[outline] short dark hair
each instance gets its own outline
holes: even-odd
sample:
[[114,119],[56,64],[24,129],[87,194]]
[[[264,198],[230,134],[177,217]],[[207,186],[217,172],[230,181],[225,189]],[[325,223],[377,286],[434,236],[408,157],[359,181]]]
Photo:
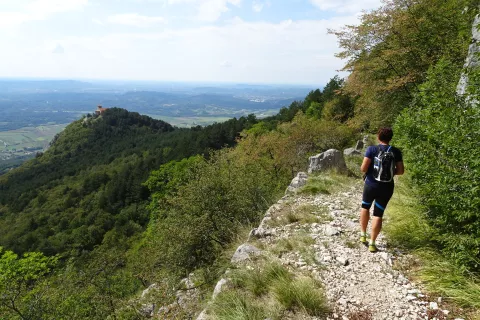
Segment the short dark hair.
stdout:
[[379,129],[377,133],[378,139],[383,142],[390,142],[393,136],[393,130],[389,127],[383,127]]

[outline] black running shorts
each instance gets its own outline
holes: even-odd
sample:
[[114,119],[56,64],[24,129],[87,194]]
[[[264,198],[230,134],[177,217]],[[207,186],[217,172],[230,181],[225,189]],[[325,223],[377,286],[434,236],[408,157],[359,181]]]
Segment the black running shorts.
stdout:
[[383,217],[384,212],[387,205],[389,201],[393,194],[394,188],[394,183],[388,183],[380,184],[377,186],[372,186],[366,183],[365,182],[364,186],[362,202],[362,208],[366,209],[370,209],[374,201],[375,203],[374,208],[373,215],[377,217]]

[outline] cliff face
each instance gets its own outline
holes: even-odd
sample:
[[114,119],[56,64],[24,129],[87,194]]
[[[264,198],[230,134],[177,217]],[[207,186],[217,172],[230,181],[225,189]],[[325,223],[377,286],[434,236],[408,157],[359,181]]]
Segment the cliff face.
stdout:
[[480,23],[480,15],[477,15],[473,23],[472,28],[472,42],[469,48],[469,50],[464,66],[464,71],[461,77],[457,87],[457,94],[462,95],[466,94],[469,83],[469,76],[473,70],[477,70],[480,65],[480,29],[479,31]]

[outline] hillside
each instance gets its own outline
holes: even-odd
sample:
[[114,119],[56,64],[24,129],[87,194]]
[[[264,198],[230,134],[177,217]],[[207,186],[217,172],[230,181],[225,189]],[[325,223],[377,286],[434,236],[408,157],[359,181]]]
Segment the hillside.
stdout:
[[[140,319],[155,317],[165,319],[193,319],[206,307],[205,314],[217,319],[363,319],[448,319],[458,316],[477,320],[480,307],[480,148],[479,67],[478,0],[388,0],[378,9],[361,15],[359,26],[348,26],[336,31],[349,74],[345,80],[334,76],[324,88],[312,91],[301,101],[295,101],[276,115],[259,121],[252,115],[210,126],[182,129],[121,109],[110,109],[100,117],[89,117],[73,123],[57,137],[48,151],[0,178],[0,314],[9,319]],[[358,245],[356,228],[361,182],[358,158],[349,158],[348,176],[326,173],[308,178],[310,182],[295,196],[284,197],[286,186],[298,172],[306,171],[309,157],[329,149],[345,150],[366,134],[374,145],[374,135],[381,126],[393,126],[393,145],[402,149],[406,175],[396,185],[395,195],[386,212],[386,228],[382,231],[381,252],[374,256]],[[266,253],[246,269],[231,261],[232,253],[260,223],[264,230],[253,232],[248,242]],[[219,279],[231,278],[231,287],[216,299],[209,299]],[[194,294],[192,303],[178,309]],[[373,279],[381,288],[372,286]]]
[[[231,259],[231,268],[217,284],[206,308],[196,320],[217,319],[403,319],[445,319],[449,317],[466,317],[466,312],[459,309],[452,311],[448,299],[428,294],[421,282],[407,279],[411,276],[410,266],[415,263],[414,258],[403,250],[393,246],[383,234],[379,240],[380,253],[370,254],[366,247],[358,242],[358,214],[360,210],[362,184],[360,179],[338,175],[330,172],[310,174],[304,181],[307,186],[290,188],[284,197],[267,210],[261,224],[251,232],[247,242],[238,247]],[[178,309],[172,308],[165,314],[165,309],[160,309],[155,318],[171,318]],[[311,193],[312,188],[323,188],[323,193]],[[392,199],[398,202],[403,195]],[[359,158],[352,162],[358,164]]]
[[86,117],[71,124],[53,140],[49,150],[0,178],[0,230],[1,236],[0,245],[18,252],[34,251],[39,250],[50,255],[91,249],[101,243],[104,235],[111,230],[130,236],[142,230],[148,222],[149,216],[145,208],[149,197],[149,190],[141,184],[147,179],[149,171],[169,161],[204,153],[210,150],[233,144],[238,133],[253,122],[255,118],[235,120],[204,128],[176,129],[167,123],[121,109],[112,108],[99,117]]

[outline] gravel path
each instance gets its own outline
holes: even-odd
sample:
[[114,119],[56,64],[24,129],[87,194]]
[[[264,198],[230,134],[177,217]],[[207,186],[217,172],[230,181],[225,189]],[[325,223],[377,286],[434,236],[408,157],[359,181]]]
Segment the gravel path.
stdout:
[[[279,243],[280,239],[293,239],[299,235],[308,236],[314,239],[313,243],[279,255],[282,263],[314,277],[324,284],[327,297],[333,308],[333,313],[329,319],[445,319],[449,311],[439,309],[439,301],[429,301],[417,286],[395,269],[396,260],[402,252],[387,247],[385,239],[381,233],[377,241],[379,252],[371,253],[359,241],[359,225],[358,218],[360,210],[362,185],[358,183],[347,191],[329,195],[321,194],[309,197],[286,196],[268,210],[262,224],[252,232],[267,250]],[[281,221],[289,220],[284,217],[296,212],[304,215],[307,209],[317,215],[319,222],[309,223],[301,220],[297,222],[281,225]]]
[[[279,260],[295,274],[314,278],[323,284],[327,298],[332,310],[327,320],[375,320],[392,319],[396,320],[439,319],[464,320],[460,318],[454,318],[448,310],[444,310],[441,298],[431,299],[422,291],[420,286],[410,281],[401,272],[412,258],[395,248],[388,247],[385,236],[381,233],[377,240],[378,253],[370,253],[367,247],[359,242],[359,217],[363,183],[359,181],[344,187],[342,191],[330,194],[319,194],[312,196],[304,196],[296,194],[307,178],[307,174],[301,173],[292,182],[287,191],[287,195],[269,208],[259,226],[251,231],[248,243],[241,245],[231,259],[233,264],[255,264],[254,255],[266,255]],[[287,313],[283,318],[287,320],[319,320],[319,318]],[[217,283],[212,299],[226,287],[228,275]],[[196,320],[210,319],[205,309]]]

